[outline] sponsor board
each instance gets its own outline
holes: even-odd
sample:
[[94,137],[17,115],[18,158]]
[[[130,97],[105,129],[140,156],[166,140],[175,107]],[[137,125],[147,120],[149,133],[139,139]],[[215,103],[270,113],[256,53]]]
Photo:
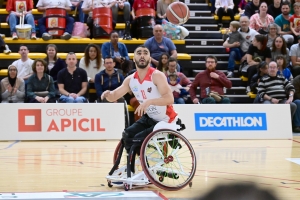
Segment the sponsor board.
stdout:
[[189,139],[292,139],[292,134],[290,107],[288,104],[269,105],[261,104],[214,104],[194,104],[180,105],[176,104],[174,108],[182,122],[186,125],[186,129],[181,133]]

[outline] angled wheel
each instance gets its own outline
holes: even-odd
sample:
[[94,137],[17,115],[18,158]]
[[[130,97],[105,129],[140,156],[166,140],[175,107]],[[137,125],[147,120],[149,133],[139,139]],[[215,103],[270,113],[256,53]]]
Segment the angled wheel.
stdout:
[[148,135],[144,141],[141,148],[140,155],[141,164],[144,172],[150,181],[155,185],[160,188],[164,190],[174,191],[179,190],[183,188],[189,184],[192,180],[194,176],[196,169],[196,157],[193,148],[189,142],[184,136],[177,132],[172,130],[166,129],[161,129],[163,130],[158,130]]

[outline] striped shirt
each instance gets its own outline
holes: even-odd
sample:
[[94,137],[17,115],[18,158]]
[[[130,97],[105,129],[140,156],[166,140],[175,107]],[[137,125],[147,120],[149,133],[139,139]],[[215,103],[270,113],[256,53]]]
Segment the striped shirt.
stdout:
[[262,98],[263,98],[265,94],[273,98],[280,99],[278,100],[286,99],[288,94],[287,92],[291,91],[295,92],[294,86],[289,82],[291,81],[286,80],[284,76],[280,75],[273,77],[266,75],[261,78],[259,83],[258,86],[258,93],[261,99]]

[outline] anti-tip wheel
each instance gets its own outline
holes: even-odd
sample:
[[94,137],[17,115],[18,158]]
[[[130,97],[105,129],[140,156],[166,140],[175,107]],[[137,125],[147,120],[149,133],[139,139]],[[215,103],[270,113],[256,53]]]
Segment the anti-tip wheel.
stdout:
[[110,180],[106,181],[108,182],[108,187],[110,187],[110,188],[114,186],[112,185]]
[[129,191],[129,185],[126,183],[124,183],[124,189],[125,191]]

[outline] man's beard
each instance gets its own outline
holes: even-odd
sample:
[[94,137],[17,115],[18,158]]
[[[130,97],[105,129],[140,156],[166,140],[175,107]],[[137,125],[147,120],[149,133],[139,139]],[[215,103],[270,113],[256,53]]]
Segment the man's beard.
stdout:
[[208,71],[213,72],[215,71],[215,67],[213,68],[211,68],[207,67]]
[[143,65],[138,62],[140,61],[135,60],[136,66],[137,67],[141,69],[142,69],[146,68],[149,64],[150,61],[145,61],[145,64]]

